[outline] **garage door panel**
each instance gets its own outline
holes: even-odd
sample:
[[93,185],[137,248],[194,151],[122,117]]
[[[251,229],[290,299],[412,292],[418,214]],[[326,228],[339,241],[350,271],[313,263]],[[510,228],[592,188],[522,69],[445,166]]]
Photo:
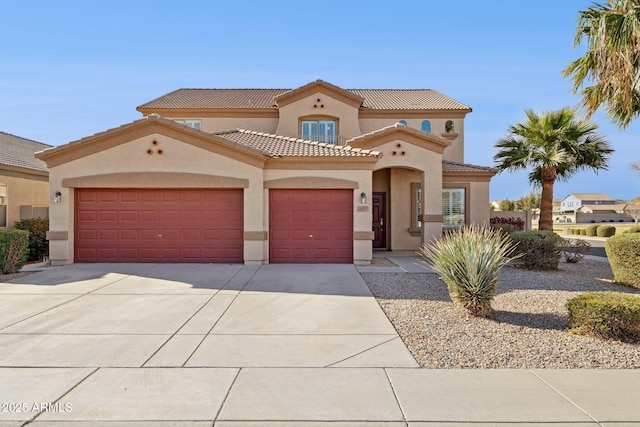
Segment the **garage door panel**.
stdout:
[[136,211],[120,211],[119,214],[119,221],[122,222],[137,222],[138,220],[138,212]]
[[209,189],[76,189],[76,227],[75,256],[76,262],[243,262],[243,190]]
[[88,210],[87,211],[83,211],[79,213],[78,219],[81,221],[91,221],[95,222],[96,221],[98,217],[98,213],[96,211]]
[[270,262],[313,263],[353,263],[353,190],[297,190],[272,189],[269,193],[269,221],[270,227],[269,236]]

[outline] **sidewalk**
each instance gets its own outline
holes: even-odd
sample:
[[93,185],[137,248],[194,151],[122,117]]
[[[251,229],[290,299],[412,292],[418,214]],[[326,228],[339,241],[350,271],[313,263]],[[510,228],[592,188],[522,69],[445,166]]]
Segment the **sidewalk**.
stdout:
[[[31,420],[30,426],[247,426],[318,426],[322,425],[383,426],[477,426],[482,425],[599,426],[621,427],[640,424],[640,370],[441,370],[402,368],[66,368],[1,368],[0,373],[2,403],[11,405],[1,415],[0,426],[20,426]],[[46,412],[38,413],[36,408],[46,408]]]

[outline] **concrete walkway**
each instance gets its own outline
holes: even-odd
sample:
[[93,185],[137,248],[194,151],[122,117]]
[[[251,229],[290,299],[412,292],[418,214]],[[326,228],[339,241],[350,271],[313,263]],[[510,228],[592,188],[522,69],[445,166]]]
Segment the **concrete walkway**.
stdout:
[[550,426],[640,426],[640,370],[420,370],[352,265],[273,265],[254,267],[238,265],[87,264],[55,267],[0,285],[0,427],[29,425],[38,426],[322,426],[437,426],[539,425]]

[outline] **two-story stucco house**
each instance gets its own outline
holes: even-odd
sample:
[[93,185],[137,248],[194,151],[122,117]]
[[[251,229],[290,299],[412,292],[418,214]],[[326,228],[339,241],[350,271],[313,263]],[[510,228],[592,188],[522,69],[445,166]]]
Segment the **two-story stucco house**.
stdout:
[[464,118],[472,109],[433,90],[344,89],[319,80],[295,89],[180,89],[137,107],[145,118],[37,154],[50,168],[51,193],[60,192],[60,202],[51,205],[50,256],[53,263],[92,262],[243,262],[249,264],[278,263],[370,263],[373,249],[416,250],[424,242],[442,235],[442,229],[489,221],[489,182],[496,170],[464,163]]

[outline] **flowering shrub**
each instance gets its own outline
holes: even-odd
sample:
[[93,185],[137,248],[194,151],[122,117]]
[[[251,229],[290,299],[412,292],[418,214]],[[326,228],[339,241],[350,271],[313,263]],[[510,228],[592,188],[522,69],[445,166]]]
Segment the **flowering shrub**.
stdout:
[[507,217],[491,217],[490,222],[492,228],[498,228],[503,230],[507,232],[518,231],[523,231],[525,228],[525,222],[521,218]]

